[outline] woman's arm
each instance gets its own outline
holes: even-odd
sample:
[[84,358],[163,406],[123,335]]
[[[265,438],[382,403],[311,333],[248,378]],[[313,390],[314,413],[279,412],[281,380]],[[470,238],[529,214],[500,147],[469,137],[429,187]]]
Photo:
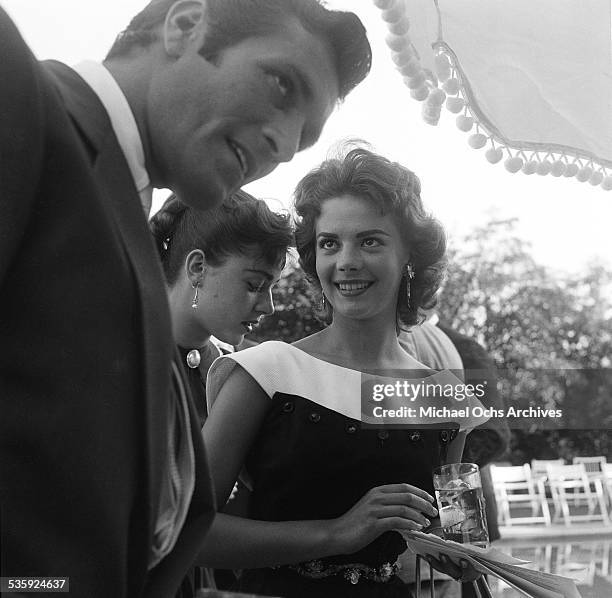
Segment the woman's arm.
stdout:
[[205,545],[200,553],[198,564],[202,566],[225,568],[255,568],[296,563],[339,554],[350,554],[364,547],[386,531],[395,530],[421,530],[430,523],[423,513],[431,518],[437,514],[426,492],[406,484],[396,484],[373,488],[351,509],[340,518],[328,520],[289,521],[278,522],[259,521],[218,513],[206,537]]
[[[393,529],[421,529],[429,524],[425,516],[436,516],[432,498],[426,492],[406,484],[393,484],[372,489],[344,515],[336,519],[286,522],[256,521],[218,513],[208,534],[197,563],[204,566],[228,568],[255,568],[300,562],[337,554],[349,554],[365,546],[385,531]],[[270,399],[250,375],[240,367],[236,367],[220,391],[203,429],[203,433],[218,504],[225,503],[269,407]]]
[[220,389],[217,396],[209,410],[209,414],[202,431],[218,505],[224,505],[228,499],[255,438],[261,427],[266,414],[271,404],[271,400],[251,375],[237,364],[231,372],[226,381]]

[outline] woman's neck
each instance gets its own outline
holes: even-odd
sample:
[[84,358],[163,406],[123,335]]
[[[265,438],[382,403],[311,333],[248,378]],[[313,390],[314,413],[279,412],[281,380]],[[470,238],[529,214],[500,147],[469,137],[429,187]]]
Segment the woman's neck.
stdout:
[[210,339],[211,335],[203,330],[201,325],[194,324],[192,316],[190,302],[190,297],[174,288],[169,291],[169,298],[172,326],[173,336],[176,344],[185,349],[192,349],[201,347],[207,344]]
[[318,347],[317,352],[323,357],[354,369],[367,370],[394,368],[400,367],[404,360],[405,354],[398,342],[395,324],[347,319],[340,317],[335,317],[333,323],[321,333],[316,343]]
[[201,335],[195,336],[193,333],[193,326],[184,325],[181,321],[177,321],[173,319],[173,335],[176,344],[186,349],[200,348],[206,345],[210,339],[210,335],[205,336]]

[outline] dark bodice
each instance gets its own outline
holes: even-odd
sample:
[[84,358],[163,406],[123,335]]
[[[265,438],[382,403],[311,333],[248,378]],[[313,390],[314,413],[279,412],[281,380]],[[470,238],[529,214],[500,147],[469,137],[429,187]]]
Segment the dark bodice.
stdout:
[[[273,397],[271,407],[247,461],[247,468],[253,480],[250,515],[254,519],[281,521],[336,518],[346,512],[371,488],[385,484],[409,483],[425,490],[433,496],[431,471],[440,464],[440,454],[452,435],[447,431],[415,429],[410,430],[362,429],[360,422],[297,395],[278,393]],[[399,533],[387,533],[380,539],[356,555],[345,555],[334,558],[334,562],[359,562],[374,566],[387,562],[393,563],[406,546]]]

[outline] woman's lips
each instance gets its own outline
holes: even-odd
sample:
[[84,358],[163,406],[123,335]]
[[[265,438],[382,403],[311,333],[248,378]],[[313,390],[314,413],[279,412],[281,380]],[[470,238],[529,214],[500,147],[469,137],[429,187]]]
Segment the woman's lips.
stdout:
[[354,296],[359,295],[363,293],[374,284],[373,281],[355,280],[349,281],[340,281],[333,283],[339,291],[341,295],[346,296]]

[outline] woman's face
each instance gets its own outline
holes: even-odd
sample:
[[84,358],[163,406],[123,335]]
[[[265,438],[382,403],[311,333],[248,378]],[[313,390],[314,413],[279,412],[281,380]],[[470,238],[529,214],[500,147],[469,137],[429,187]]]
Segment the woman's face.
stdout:
[[334,308],[334,318],[341,317],[363,320],[381,316],[391,318],[395,323],[398,292],[404,266],[408,263],[408,251],[391,214],[382,215],[378,207],[371,201],[350,195],[325,200],[319,217],[316,222],[316,271],[327,299]]
[[246,334],[250,333],[261,317],[272,314],[274,310],[272,295],[272,288],[279,280],[281,273],[280,265],[271,265],[264,260],[254,255],[229,255],[219,266],[207,265],[199,292],[198,309],[192,310],[194,320],[193,325],[201,332],[200,337],[211,335],[232,345],[239,345]]

